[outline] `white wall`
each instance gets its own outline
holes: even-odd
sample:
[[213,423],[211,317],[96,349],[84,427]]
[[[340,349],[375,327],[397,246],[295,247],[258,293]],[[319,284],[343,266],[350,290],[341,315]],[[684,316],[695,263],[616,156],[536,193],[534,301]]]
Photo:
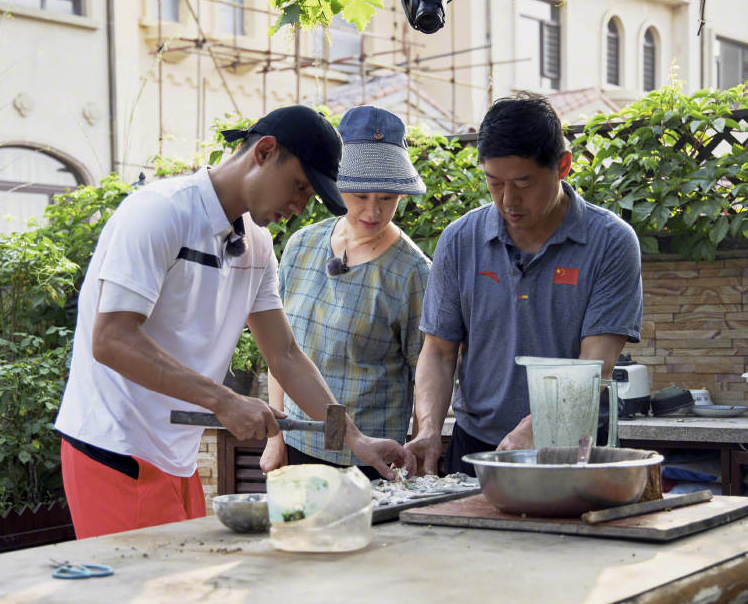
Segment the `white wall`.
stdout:
[[[57,15],[44,11],[13,6],[10,2],[0,1],[0,145],[11,142],[46,146],[57,155],[71,159],[87,181],[94,182],[111,170],[109,131],[106,19],[104,1],[84,1],[85,17]],[[20,106],[27,115],[22,115],[15,105]]]
[[[13,19],[0,20],[0,142],[20,141],[45,145],[75,160],[88,180],[95,181],[110,170],[106,16],[106,0],[84,0],[85,17],[57,17],[45,11],[17,8]],[[562,90],[598,87],[620,101],[630,101],[642,95],[642,39],[647,26],[654,26],[658,34],[658,85],[665,83],[673,57],[677,61],[688,92],[713,83],[713,47],[716,36],[748,43],[748,0],[708,0],[707,25],[701,38],[696,36],[699,0],[569,0],[562,6]],[[200,140],[211,137],[211,120],[234,110],[226,85],[243,116],[256,117],[279,106],[296,102],[296,77],[293,70],[269,73],[265,79],[254,68],[234,73],[224,68],[222,80],[209,55],[170,51],[162,68],[163,138],[162,151],[165,156],[190,160]],[[148,159],[158,153],[159,99],[155,46],[156,20],[148,12],[148,0],[115,0],[116,92],[116,156],[125,179],[134,181]],[[384,64],[405,60],[399,40],[403,32],[413,44],[411,59],[484,45],[486,38],[486,0],[456,0],[447,6],[447,26],[432,36],[410,30],[398,0],[387,0],[367,30],[375,35],[366,40],[366,53],[398,51],[371,57]],[[491,60],[501,63],[492,68],[492,98],[514,93],[526,64],[510,62],[528,54],[527,41],[518,36],[516,28],[523,0],[491,0]],[[450,82],[413,76],[412,85],[437,105],[450,112],[454,103],[458,120],[478,125],[488,107],[489,70],[484,66],[457,71],[456,78],[475,87],[457,86],[454,101]],[[246,35],[238,40],[240,46],[294,53],[293,39],[287,26],[268,41],[266,31],[275,18],[261,13],[247,13]],[[622,86],[612,87],[605,83],[604,47],[607,22],[613,15],[619,19],[623,30]],[[163,23],[163,37],[173,48],[190,44],[178,38],[197,38],[198,30],[183,1],[179,24]],[[216,2],[192,0],[192,6],[200,8],[203,32],[212,40],[231,44],[232,38],[217,33]],[[322,100],[322,70],[306,69],[300,87],[301,98]],[[486,63],[490,53],[480,50],[455,56],[456,65]],[[301,55],[313,54],[313,32],[302,33]],[[13,106],[14,99],[23,92],[30,112],[24,118]],[[448,57],[425,64],[435,68],[450,66],[452,59]],[[246,0],[247,4],[267,10],[266,0]],[[8,0],[0,0],[0,19],[12,4]],[[701,74],[701,45],[706,49],[704,78]],[[330,72],[329,89],[342,82]],[[448,80],[450,71],[437,71],[433,75]],[[91,124],[82,113],[87,106]]]

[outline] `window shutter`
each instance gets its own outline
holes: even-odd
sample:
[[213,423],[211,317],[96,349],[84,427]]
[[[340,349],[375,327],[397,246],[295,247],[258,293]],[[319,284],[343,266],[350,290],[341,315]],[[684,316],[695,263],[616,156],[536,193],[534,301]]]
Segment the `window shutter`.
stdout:
[[541,76],[552,79],[556,79],[560,77],[560,26],[556,23],[544,21],[540,23],[541,29]]
[[645,45],[644,50],[643,79],[643,86],[645,91],[650,91],[655,89],[655,50],[654,46]]
[[650,27],[645,33],[643,51],[643,85],[644,91],[649,91],[655,89],[656,85],[656,67],[655,63],[656,59],[656,47],[654,35]]
[[619,67],[620,63],[619,38],[615,26],[611,24],[607,37],[606,59],[607,61],[606,78],[607,84],[620,85]]

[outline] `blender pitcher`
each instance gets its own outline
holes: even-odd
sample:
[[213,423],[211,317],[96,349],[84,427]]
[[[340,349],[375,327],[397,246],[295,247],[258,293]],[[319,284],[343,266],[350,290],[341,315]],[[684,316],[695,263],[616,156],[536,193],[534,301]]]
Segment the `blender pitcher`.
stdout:
[[557,446],[578,446],[580,437],[591,436],[594,444],[597,432],[601,383],[609,390],[609,418],[607,446],[615,446],[617,439],[618,403],[616,383],[612,380],[601,380],[602,360],[591,360],[530,357],[515,357],[515,363],[526,366],[530,409],[532,420],[534,448]]

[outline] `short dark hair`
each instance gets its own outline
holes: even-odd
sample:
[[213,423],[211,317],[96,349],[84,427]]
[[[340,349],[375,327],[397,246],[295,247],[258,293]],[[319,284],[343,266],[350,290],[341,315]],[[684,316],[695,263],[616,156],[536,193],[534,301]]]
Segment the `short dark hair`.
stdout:
[[[243,154],[265,135],[257,132],[250,132],[241,143],[233,155],[238,157]],[[277,160],[279,164],[285,161],[292,153],[282,145],[278,143],[279,153]]]
[[545,97],[528,93],[520,93],[514,97],[506,97],[496,100],[482,121],[478,136],[479,162],[496,157],[515,156],[532,159],[542,167],[555,169],[566,148],[561,123],[556,112]]

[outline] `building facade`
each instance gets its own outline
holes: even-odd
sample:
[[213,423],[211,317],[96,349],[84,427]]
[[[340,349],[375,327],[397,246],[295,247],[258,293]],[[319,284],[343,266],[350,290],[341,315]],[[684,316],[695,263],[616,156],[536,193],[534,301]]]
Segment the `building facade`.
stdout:
[[112,170],[135,182],[142,171],[150,179],[156,155],[190,161],[204,161],[204,141],[213,138],[212,120],[231,114],[254,118],[276,107],[297,102],[330,107],[336,114],[364,101],[392,109],[410,124],[450,133],[475,129],[493,99],[524,89],[548,95],[565,121],[575,123],[599,111],[611,112],[667,82],[674,65],[687,93],[705,87],[732,87],[748,78],[748,4],[743,0],[707,0],[705,19],[700,35],[700,0],[457,0],[445,5],[446,24],[430,36],[411,30],[398,0],[386,0],[363,34],[337,17],[329,29],[295,32],[287,26],[271,37],[266,34],[277,17],[263,0],[0,0],[0,218],[0,232],[22,229],[27,218],[39,215],[54,193],[81,183],[93,183]]

